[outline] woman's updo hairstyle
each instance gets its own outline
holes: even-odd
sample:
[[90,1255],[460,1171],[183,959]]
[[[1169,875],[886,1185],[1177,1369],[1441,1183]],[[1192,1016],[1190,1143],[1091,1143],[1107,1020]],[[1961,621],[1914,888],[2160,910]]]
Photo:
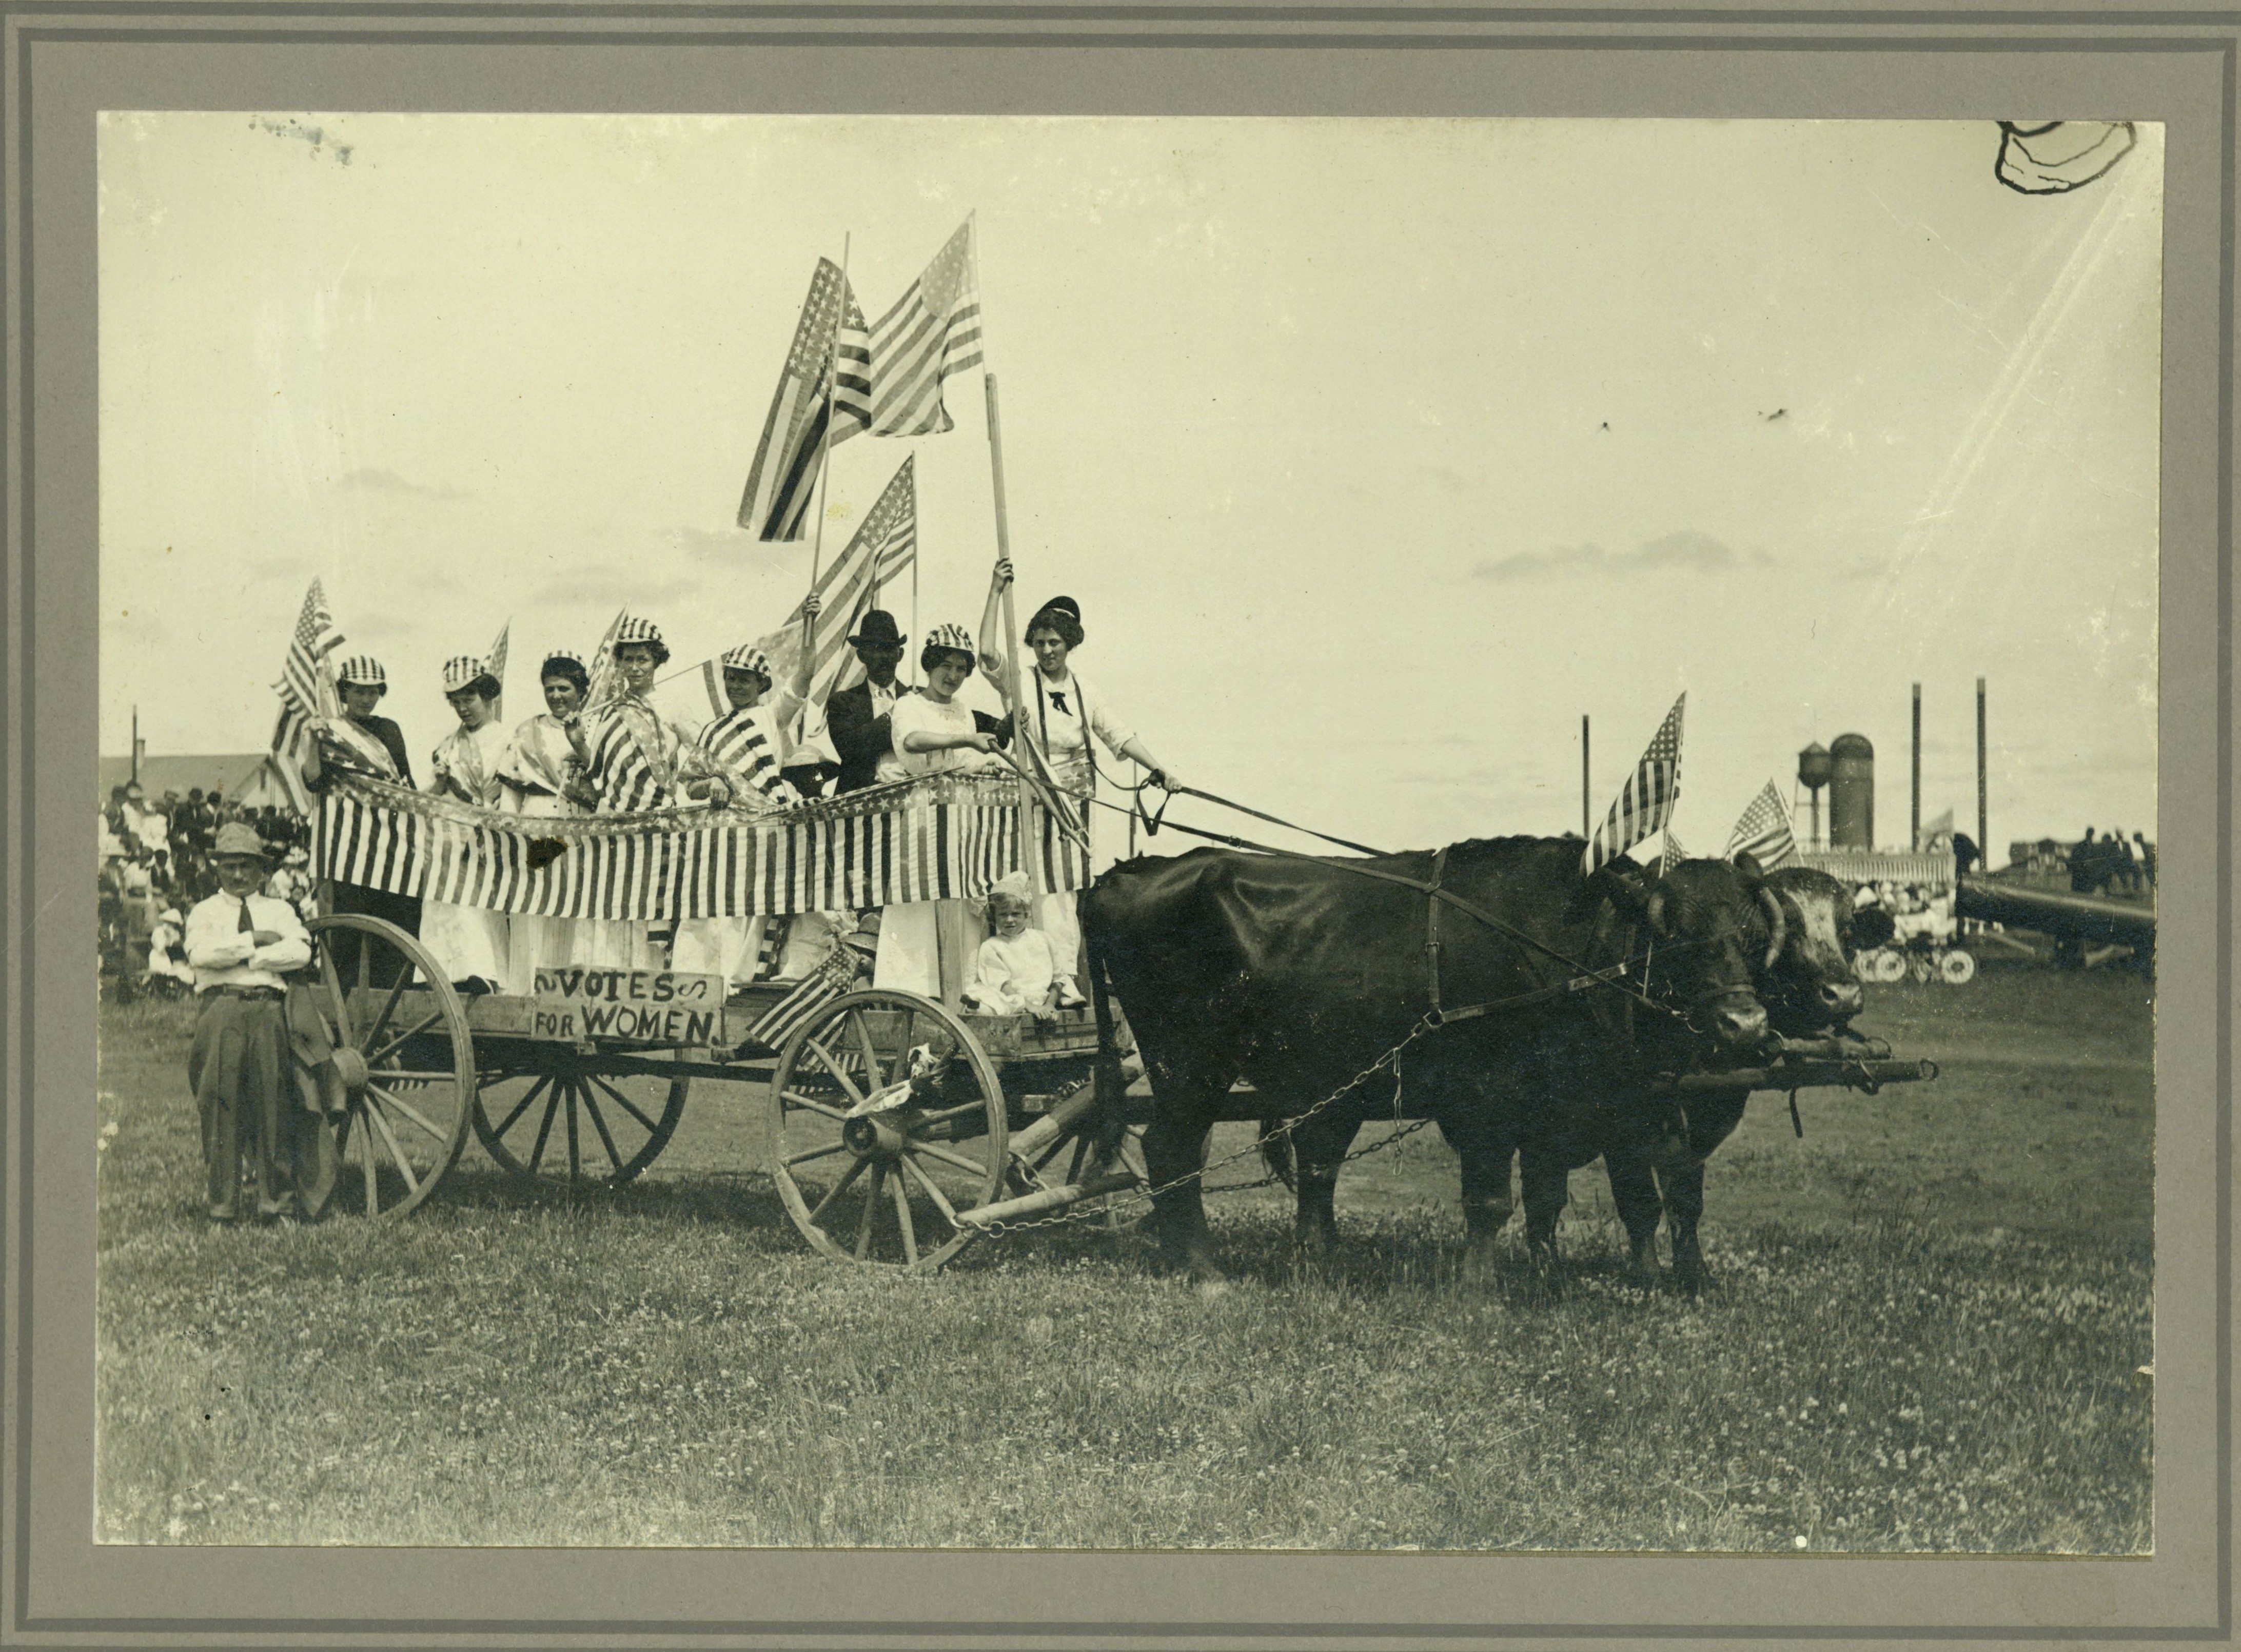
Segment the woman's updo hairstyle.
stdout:
[[539,684],[552,678],[562,678],[572,683],[580,694],[588,692],[588,672],[581,659],[572,653],[561,653],[547,658],[540,665],[539,676]]
[[922,672],[930,672],[947,656],[956,656],[963,660],[969,673],[974,667],[974,657],[971,651],[945,646],[929,641],[922,649],[919,662]]
[[1038,630],[1048,630],[1055,633],[1070,651],[1081,645],[1085,639],[1078,605],[1070,597],[1056,596],[1046,602],[1029,620],[1024,635],[1031,639]]

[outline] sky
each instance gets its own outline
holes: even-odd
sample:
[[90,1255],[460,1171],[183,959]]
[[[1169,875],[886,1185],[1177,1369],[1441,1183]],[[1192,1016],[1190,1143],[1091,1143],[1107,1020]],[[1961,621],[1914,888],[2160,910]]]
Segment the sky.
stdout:
[[[809,584],[811,545],[760,544],[733,524],[743,483],[816,258],[844,256],[863,308],[878,316],[973,212],[989,366],[997,378],[1020,619],[1052,593],[1075,597],[1089,638],[1074,662],[1166,765],[1200,787],[1380,848],[1580,827],[1582,715],[1598,820],[1677,693],[1689,694],[1677,839],[1711,853],[1769,779],[1790,797],[1799,748],[1857,731],[1876,747],[1878,839],[1906,839],[1910,686],[1923,686],[1924,820],[1948,807],[1975,831],[1975,679],[1989,684],[1990,842],[2154,826],[2162,143],[2156,128],[2103,180],[2066,196],[2023,197],[1997,184],[1991,123],[600,117],[110,112],[101,129],[102,750],[126,752],[135,706],[149,752],[253,752],[270,739],[279,661],[310,579],[323,579],[346,648],[385,661],[392,715],[420,753],[449,728],[439,666],[512,625],[509,719],[539,710],[532,663],[551,645],[588,651],[621,605],[661,625],[680,668],[772,628]],[[835,554],[907,452],[918,454],[921,573],[908,632],[978,621],[995,541],[980,374],[949,380],[950,433],[844,443],[831,458],[825,553]],[[663,689],[679,715],[706,717],[696,677]],[[1174,817],[1232,831],[1249,823],[1181,802]]]

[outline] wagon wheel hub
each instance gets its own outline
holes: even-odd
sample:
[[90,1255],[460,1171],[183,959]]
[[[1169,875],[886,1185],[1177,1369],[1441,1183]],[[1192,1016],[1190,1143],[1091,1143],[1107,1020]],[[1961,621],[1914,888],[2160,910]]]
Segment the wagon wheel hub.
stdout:
[[332,1056],[334,1068],[346,1091],[352,1096],[362,1095],[371,1073],[363,1051],[345,1046],[335,1047]]
[[842,1127],[842,1139],[859,1157],[871,1157],[887,1161],[898,1160],[907,1149],[909,1140],[894,1115],[880,1114],[851,1120]]

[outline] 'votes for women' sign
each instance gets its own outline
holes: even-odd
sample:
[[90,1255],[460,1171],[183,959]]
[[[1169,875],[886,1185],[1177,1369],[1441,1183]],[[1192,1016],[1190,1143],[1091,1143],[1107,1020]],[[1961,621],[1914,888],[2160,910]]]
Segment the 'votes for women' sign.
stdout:
[[539,968],[534,973],[531,1037],[569,1040],[601,1038],[676,1045],[709,1045],[718,1039],[724,994],[721,978],[715,974],[579,966]]

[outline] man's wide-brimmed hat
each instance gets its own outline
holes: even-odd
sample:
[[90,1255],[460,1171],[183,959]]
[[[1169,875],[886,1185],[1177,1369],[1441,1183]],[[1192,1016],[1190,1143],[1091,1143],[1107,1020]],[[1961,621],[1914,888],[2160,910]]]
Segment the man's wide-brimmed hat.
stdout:
[[212,852],[214,859],[239,856],[253,857],[261,860],[269,859],[269,851],[256,830],[244,823],[232,822],[222,826],[217,834]]
[[905,639],[892,615],[885,611],[873,608],[864,613],[858,632],[846,639],[850,645],[861,647],[900,646]]

